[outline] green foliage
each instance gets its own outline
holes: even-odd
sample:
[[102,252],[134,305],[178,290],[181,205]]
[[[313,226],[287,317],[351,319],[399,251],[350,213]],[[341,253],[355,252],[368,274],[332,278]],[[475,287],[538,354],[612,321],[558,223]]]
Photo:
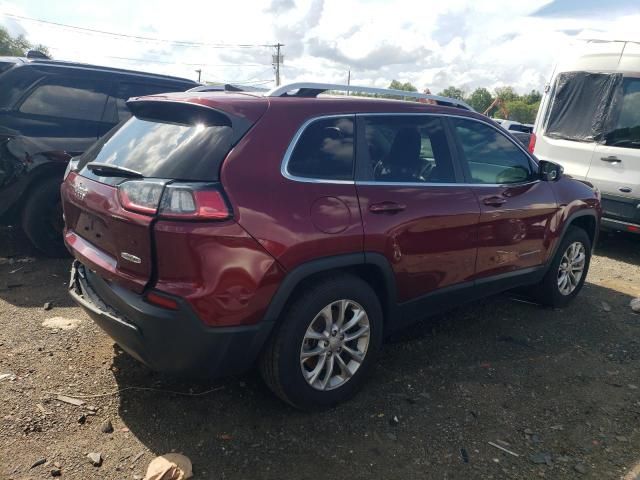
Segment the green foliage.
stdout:
[[465,100],[465,92],[463,89],[455,87],[456,86],[449,86],[439,93],[438,94],[438,95],[447,97],[460,100]]
[[525,94],[522,98],[525,103],[529,105],[539,104],[542,98],[542,94],[537,90],[531,90],[531,92],[527,94]]
[[509,112],[509,119],[523,123],[534,123],[539,105],[539,103],[529,105],[522,99],[512,101],[506,102],[506,107]]
[[37,50],[49,56],[50,56],[50,51],[43,45],[38,44],[36,45],[32,44],[22,35],[13,38],[6,29],[0,26],[0,56],[24,56],[28,50]]
[[407,82],[403,83],[394,79],[395,80],[392,80],[388,88],[391,89],[401,90],[406,91],[417,92],[417,88],[409,82]]
[[506,102],[514,101],[520,99],[519,95],[515,91],[511,86],[506,86],[504,87],[500,87],[495,89],[495,97],[501,99]]
[[469,105],[476,111],[481,113],[485,111],[491,104],[494,100],[490,92],[485,88],[481,87],[474,90],[470,96],[466,100]]

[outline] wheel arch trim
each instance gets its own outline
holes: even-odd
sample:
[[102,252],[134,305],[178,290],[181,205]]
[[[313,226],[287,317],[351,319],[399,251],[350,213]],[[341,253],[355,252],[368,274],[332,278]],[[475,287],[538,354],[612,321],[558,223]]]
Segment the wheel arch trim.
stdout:
[[361,253],[346,254],[324,257],[301,264],[288,272],[271,300],[262,321],[278,321],[294,291],[302,282],[314,275],[332,271],[368,265],[378,269],[383,279],[383,286],[387,300],[384,314],[386,319],[393,315],[397,308],[397,303],[395,279],[391,266],[383,254],[372,252],[359,252]]

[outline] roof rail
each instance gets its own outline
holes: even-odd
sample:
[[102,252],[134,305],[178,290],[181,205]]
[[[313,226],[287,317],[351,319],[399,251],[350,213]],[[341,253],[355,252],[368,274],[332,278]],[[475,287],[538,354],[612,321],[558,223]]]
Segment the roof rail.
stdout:
[[[441,96],[401,90],[359,86],[339,84],[318,83],[308,82],[299,82],[280,86],[265,93],[266,97],[285,97],[289,96],[300,97],[316,97],[320,94],[327,91],[333,91],[356,92],[406,97],[432,100],[440,104],[449,105],[462,108],[473,111],[472,107],[463,101],[456,99]],[[297,90],[295,94],[290,94],[293,90]]]

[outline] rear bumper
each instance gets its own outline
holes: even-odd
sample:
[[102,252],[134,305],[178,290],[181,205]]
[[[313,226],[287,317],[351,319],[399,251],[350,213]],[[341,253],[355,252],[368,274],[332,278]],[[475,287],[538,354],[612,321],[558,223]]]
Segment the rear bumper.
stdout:
[[144,301],[143,297],[114,283],[106,281],[77,261],[73,262],[69,287],[70,295],[105,332],[125,351],[154,370],[173,374],[181,373],[200,376],[224,376],[248,370],[254,363],[273,326],[273,322],[263,322],[250,326],[213,328],[205,326],[186,303],[177,298],[180,308],[174,311],[154,306]]

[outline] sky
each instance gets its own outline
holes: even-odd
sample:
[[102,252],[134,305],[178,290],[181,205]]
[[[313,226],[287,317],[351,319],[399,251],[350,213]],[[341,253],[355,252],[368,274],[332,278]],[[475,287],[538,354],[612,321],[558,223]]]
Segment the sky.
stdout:
[[[428,88],[435,93],[452,84],[469,92],[478,87],[495,88],[511,84],[520,93],[544,88],[556,59],[588,38],[639,39],[640,0],[420,0],[257,0],[207,1],[191,0],[182,7],[175,1],[110,0],[106,2],[88,2],[84,0],[0,0],[0,24],[14,34],[24,34],[31,42],[46,44],[55,58],[180,76],[197,79],[200,68],[204,80],[274,87],[273,44],[282,43],[284,62],[281,72],[283,82],[306,81],[345,83],[350,69],[352,85],[387,87],[392,79],[413,83],[420,90]],[[37,22],[16,16],[126,35],[120,37]]]

